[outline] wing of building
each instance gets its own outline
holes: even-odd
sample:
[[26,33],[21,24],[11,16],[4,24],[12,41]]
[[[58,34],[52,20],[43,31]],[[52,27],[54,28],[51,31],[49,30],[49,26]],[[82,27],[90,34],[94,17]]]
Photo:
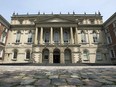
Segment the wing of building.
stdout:
[[108,20],[107,19],[105,23],[104,21],[103,27],[104,25],[104,30],[107,42],[107,47],[109,51],[109,57],[114,65],[115,63],[116,65],[116,11]]
[[4,16],[0,15],[0,62],[3,62],[4,61],[5,47],[8,34],[8,29],[9,31],[10,26],[9,22],[4,18],[2,17]]
[[9,30],[8,37],[5,49],[5,52],[4,63],[33,63],[52,64],[57,63],[61,64],[82,63],[91,63],[106,64],[110,64],[111,62],[109,58],[108,50],[107,50],[106,46],[106,42],[105,35],[103,30],[103,26],[102,17],[100,13],[90,14],[74,14],[76,13],[70,14],[41,14],[37,13],[39,14],[23,14],[25,15],[17,14],[13,14],[11,18],[11,29]]

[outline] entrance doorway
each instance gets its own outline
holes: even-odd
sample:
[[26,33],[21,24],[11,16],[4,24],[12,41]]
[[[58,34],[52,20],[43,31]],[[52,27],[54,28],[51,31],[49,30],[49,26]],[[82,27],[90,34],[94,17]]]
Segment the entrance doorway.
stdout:
[[53,63],[60,63],[60,50],[59,49],[55,49],[53,53]]

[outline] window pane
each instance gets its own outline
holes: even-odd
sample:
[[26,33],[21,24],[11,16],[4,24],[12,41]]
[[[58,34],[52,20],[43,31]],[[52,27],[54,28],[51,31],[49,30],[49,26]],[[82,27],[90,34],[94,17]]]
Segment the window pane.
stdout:
[[59,42],[59,35],[58,31],[55,31],[54,36],[54,42]]
[[96,58],[99,60],[101,60],[101,53],[99,52],[96,53]]
[[13,58],[16,59],[17,57],[17,51],[14,51],[14,55]]
[[26,54],[26,59],[30,59],[30,51],[27,51]]
[[20,38],[21,34],[19,33],[17,33],[16,40],[16,42],[20,42]]
[[66,30],[64,33],[64,42],[68,42],[69,38],[69,34]]
[[83,31],[81,34],[81,42],[86,42],[86,35]]
[[98,34],[94,33],[93,34],[93,42],[98,42]]
[[45,42],[49,42],[49,32],[45,32]]
[[28,36],[28,42],[32,42],[32,33],[29,33]]
[[84,52],[83,55],[83,60],[88,60],[89,55],[88,52]]

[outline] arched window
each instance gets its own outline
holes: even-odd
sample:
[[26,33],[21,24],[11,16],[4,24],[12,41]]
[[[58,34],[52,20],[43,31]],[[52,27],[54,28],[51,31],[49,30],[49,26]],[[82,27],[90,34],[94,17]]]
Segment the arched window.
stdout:
[[101,60],[102,59],[101,56],[101,52],[100,51],[96,51],[96,58],[97,60]]
[[68,31],[64,31],[64,43],[68,43],[69,39],[69,32]]
[[13,52],[13,59],[17,59],[18,54],[18,50],[16,48]]
[[45,43],[48,43],[49,41],[49,37],[50,35],[48,31],[45,31],[44,38],[45,36]]
[[98,42],[98,35],[94,30],[93,33],[93,42]]
[[16,43],[19,43],[20,41],[21,33],[22,32],[18,31],[16,37]]
[[57,43],[59,42],[59,33],[60,32],[56,31],[54,33],[54,42]]
[[69,49],[65,49],[64,52],[65,63],[72,63],[71,56],[71,50]]
[[89,61],[89,54],[88,50],[84,50],[83,53],[83,60],[87,61],[88,59]]
[[44,60],[49,59],[49,50],[48,49],[44,49],[43,52],[43,58]]
[[30,50],[27,50],[26,53],[26,59],[30,59],[31,58],[31,54]]
[[32,41],[32,33],[33,32],[29,31],[28,36],[28,43],[31,43]]
[[82,43],[86,42],[86,35],[84,31],[81,31],[81,41]]

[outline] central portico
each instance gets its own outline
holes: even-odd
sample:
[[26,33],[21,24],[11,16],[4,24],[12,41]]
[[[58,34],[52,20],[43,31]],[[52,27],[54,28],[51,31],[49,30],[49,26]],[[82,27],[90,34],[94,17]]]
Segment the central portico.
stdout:
[[37,52],[34,52],[34,54],[39,56],[38,59],[39,59],[38,62],[43,63],[74,63],[73,50],[74,47],[78,48],[79,44],[78,46],[78,40],[77,42],[78,36],[77,23],[74,21],[72,21],[64,19],[57,17],[53,17],[49,19],[46,19],[34,22],[36,23],[35,37],[34,44],[34,48],[39,49],[40,49],[37,54]]

